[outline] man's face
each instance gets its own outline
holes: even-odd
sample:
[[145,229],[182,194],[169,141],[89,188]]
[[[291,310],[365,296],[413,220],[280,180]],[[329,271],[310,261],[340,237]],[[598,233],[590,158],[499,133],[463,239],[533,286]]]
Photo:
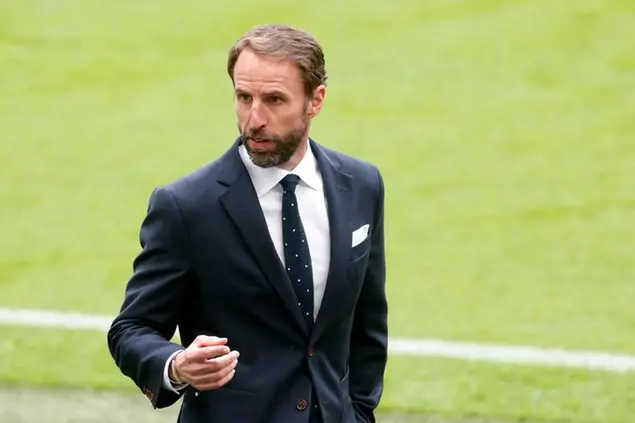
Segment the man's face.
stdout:
[[247,48],[239,57],[234,68],[235,104],[238,121],[238,128],[243,139],[243,143],[253,162],[260,167],[280,166],[290,161],[300,146],[303,146],[308,135],[311,119],[318,113],[322,106],[324,95],[324,86],[317,87],[311,98],[307,97],[299,69],[291,61],[265,57],[257,55]]

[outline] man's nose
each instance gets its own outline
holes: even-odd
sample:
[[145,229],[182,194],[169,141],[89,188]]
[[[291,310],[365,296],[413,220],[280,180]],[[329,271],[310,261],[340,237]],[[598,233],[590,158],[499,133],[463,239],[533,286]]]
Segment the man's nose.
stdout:
[[249,121],[252,128],[259,129],[265,127],[267,123],[264,112],[263,113],[262,108],[258,102],[254,101],[251,108],[250,113],[250,117]]

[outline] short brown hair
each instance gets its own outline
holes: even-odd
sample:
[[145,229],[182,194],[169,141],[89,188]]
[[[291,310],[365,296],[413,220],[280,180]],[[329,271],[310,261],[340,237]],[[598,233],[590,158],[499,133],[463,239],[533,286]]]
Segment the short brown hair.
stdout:
[[235,65],[242,51],[249,49],[255,53],[264,56],[285,58],[294,61],[299,69],[304,83],[306,95],[311,95],[314,89],[321,85],[326,85],[327,77],[325,67],[325,62],[323,50],[315,38],[305,30],[295,28],[289,25],[277,24],[267,24],[254,27],[239,38],[230,50],[228,59],[227,68],[228,73],[233,83]]

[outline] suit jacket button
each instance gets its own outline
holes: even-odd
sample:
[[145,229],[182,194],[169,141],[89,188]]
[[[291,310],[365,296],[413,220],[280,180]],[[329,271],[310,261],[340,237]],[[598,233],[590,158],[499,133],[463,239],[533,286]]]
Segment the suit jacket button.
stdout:
[[308,406],[307,400],[301,399],[297,401],[296,406],[297,410],[302,411],[306,410],[306,409]]
[[312,348],[311,347],[308,351],[308,356],[311,357],[314,355],[314,349]]

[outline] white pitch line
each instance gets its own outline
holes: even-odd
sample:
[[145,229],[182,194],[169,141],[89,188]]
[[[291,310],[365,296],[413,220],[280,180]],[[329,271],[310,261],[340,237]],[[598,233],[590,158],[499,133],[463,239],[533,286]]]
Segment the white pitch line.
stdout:
[[113,319],[109,317],[105,316],[77,313],[63,312],[44,310],[16,309],[12,308],[0,308],[0,324],[37,327],[47,327],[74,330],[94,330],[107,331]]
[[494,345],[426,339],[419,340],[413,339],[390,339],[389,350],[398,355],[406,355],[451,358],[475,361],[484,361],[498,363],[541,365],[556,367],[566,367],[581,368],[591,370],[601,370],[622,373],[635,371],[635,356],[587,351],[568,351],[560,349],[532,347],[527,346]]
[[[585,351],[567,351],[559,349],[549,349],[525,346],[494,345],[427,339],[389,339],[389,354],[394,355],[404,355],[426,357],[451,358],[472,361],[482,361],[496,363],[539,365],[555,367],[567,367],[623,373],[635,371],[635,356]],[[44,327],[74,330],[95,330],[106,332],[114,317],[86,314],[39,310],[0,308],[0,325],[11,325]]]

